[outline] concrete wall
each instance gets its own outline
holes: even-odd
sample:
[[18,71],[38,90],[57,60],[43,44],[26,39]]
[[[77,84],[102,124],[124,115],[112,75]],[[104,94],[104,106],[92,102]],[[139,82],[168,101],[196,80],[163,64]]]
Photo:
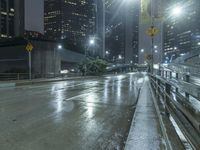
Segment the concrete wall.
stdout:
[[[44,74],[54,74],[54,71],[56,74],[60,73],[61,67],[61,61],[66,63],[73,64],[79,63],[81,61],[85,59],[85,56],[81,54],[77,53],[64,49],[58,49],[57,47],[57,43],[49,41],[39,41],[33,40],[35,41],[30,41],[34,47],[32,53],[31,52],[32,58],[32,69],[33,73]],[[28,71],[28,53],[25,49],[25,45],[11,45],[9,46],[1,46],[0,49],[0,71],[1,73],[13,69],[22,69]]]

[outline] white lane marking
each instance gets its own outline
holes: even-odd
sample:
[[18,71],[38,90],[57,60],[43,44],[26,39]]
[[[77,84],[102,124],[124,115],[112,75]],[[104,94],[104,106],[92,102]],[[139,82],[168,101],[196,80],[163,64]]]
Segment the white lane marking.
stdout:
[[96,90],[92,92],[82,94],[68,98],[63,100],[64,101],[68,101],[78,98],[89,95],[92,93],[100,91],[104,90],[103,89],[100,89]]

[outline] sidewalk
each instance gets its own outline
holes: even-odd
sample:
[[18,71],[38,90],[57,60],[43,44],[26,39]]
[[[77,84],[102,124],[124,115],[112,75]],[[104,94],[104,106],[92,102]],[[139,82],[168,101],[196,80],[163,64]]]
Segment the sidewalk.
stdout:
[[148,84],[148,78],[146,77],[143,85],[141,91],[136,109],[133,119],[128,138],[126,143],[125,150],[160,150],[165,149],[164,143],[163,142],[162,133],[160,127],[159,122],[154,105],[151,93]]

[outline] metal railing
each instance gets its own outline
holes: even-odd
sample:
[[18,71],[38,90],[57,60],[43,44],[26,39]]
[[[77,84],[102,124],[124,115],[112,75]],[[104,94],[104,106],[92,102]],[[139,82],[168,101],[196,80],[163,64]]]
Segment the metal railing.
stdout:
[[[157,75],[150,75],[151,82],[151,86],[156,96],[157,101],[161,101],[160,102],[163,106],[165,113],[166,116],[172,116],[175,121],[178,125],[188,142],[194,150],[195,149],[200,149],[200,111],[197,111],[194,107],[194,105],[192,105],[190,100],[198,102],[200,99],[200,97],[196,94],[191,91],[199,91],[198,87],[193,85],[192,83],[186,82],[183,81],[183,83],[177,82],[177,83],[171,78],[166,78],[166,76],[162,77]],[[193,89],[192,90],[188,91],[189,88]],[[188,86],[185,88],[186,84]],[[170,76],[172,77],[171,73]]]

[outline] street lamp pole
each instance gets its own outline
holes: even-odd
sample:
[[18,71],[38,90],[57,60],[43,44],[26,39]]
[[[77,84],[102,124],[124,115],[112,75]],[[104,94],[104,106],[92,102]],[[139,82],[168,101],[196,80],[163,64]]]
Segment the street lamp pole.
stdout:
[[54,47],[53,58],[54,56],[54,79],[56,76],[56,47]]
[[[151,45],[152,43],[151,48],[151,73],[153,74],[154,59],[154,36],[151,36]],[[151,0],[151,28],[154,29],[154,13],[153,0]]]
[[57,61],[56,56],[56,52],[58,49],[62,49],[62,45],[57,45],[59,46],[54,47],[53,58],[54,56],[54,79],[56,76],[56,65]]

